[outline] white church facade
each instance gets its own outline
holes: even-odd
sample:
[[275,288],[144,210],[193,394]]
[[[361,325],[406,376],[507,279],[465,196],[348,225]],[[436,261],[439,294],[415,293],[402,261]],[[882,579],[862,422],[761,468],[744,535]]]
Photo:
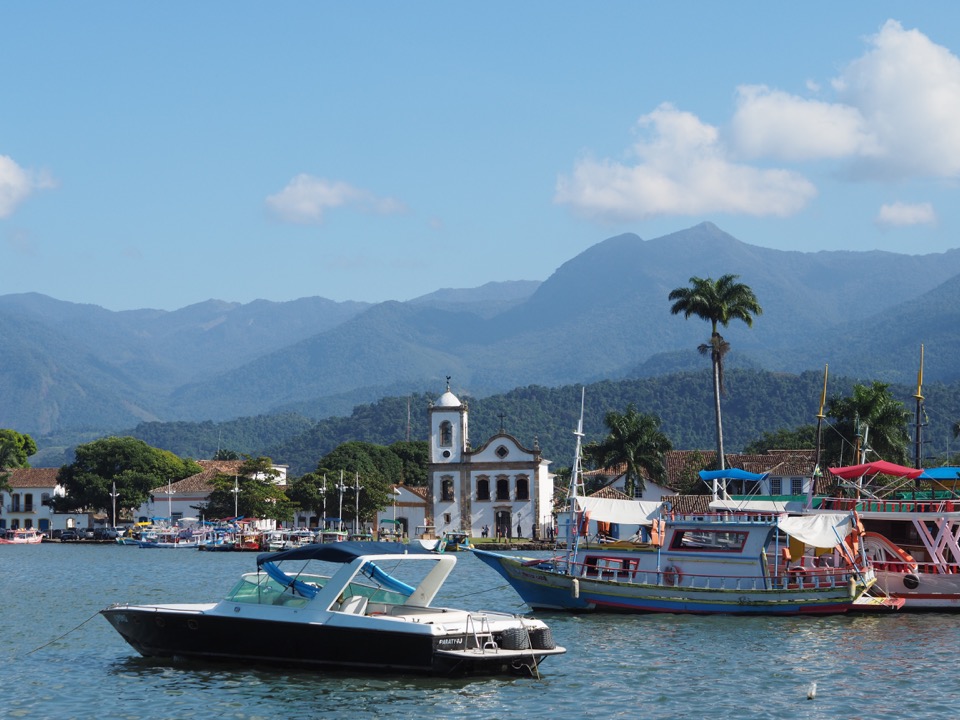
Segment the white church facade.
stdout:
[[532,449],[524,447],[516,438],[502,430],[476,449],[471,448],[469,437],[468,408],[450,391],[448,383],[447,391],[430,408],[429,506],[433,508],[436,533],[463,531],[474,537],[481,536],[485,527],[491,536],[537,538],[545,538],[553,525],[553,503],[554,481],[549,469],[550,461],[544,459],[536,442]]

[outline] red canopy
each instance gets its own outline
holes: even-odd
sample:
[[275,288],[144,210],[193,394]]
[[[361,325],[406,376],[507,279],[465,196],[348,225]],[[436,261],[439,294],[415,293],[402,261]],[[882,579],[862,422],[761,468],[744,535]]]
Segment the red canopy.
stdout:
[[878,461],[859,465],[836,468],[829,468],[830,473],[843,479],[853,479],[865,475],[885,474],[898,477],[915,478],[923,473],[922,469],[911,468],[884,461]]

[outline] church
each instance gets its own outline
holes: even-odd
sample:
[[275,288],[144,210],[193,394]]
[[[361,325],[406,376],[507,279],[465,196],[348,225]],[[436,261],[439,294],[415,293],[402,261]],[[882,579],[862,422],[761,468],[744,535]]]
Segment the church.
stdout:
[[524,538],[546,538],[553,527],[554,476],[549,472],[550,461],[543,458],[536,441],[532,449],[524,447],[515,437],[502,430],[474,450],[469,441],[468,408],[450,390],[448,377],[446,392],[429,408],[430,424],[429,506],[433,508],[435,532],[464,532],[473,537],[481,537],[485,528],[491,537]]

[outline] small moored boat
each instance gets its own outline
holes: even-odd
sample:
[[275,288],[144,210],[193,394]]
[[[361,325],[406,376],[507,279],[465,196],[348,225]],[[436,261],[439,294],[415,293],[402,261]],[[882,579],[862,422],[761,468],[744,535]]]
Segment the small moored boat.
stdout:
[[0,532],[0,544],[38,544],[42,542],[44,535],[33,528],[18,528],[16,529],[8,529]]
[[[430,605],[456,563],[456,557],[398,544],[340,542],[328,544],[315,544],[257,556],[257,571],[244,574],[223,601],[203,604],[112,605],[100,612],[128,643],[143,656],[242,661],[268,665],[291,665],[318,668],[429,674],[522,674],[534,672],[545,657],[566,652],[555,644],[549,627],[540,620],[498,612],[458,610]],[[306,571],[314,561],[340,565],[334,573]]]

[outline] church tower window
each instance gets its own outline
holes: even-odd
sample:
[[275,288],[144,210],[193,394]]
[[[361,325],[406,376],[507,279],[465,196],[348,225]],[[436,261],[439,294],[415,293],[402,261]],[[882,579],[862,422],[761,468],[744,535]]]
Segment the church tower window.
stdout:
[[441,482],[441,499],[448,502],[454,500],[453,491],[453,480],[449,477],[444,477]]
[[452,446],[452,439],[453,431],[451,422],[447,421],[443,421],[439,427],[439,432],[440,436],[439,441],[440,446],[444,447],[448,447]]

